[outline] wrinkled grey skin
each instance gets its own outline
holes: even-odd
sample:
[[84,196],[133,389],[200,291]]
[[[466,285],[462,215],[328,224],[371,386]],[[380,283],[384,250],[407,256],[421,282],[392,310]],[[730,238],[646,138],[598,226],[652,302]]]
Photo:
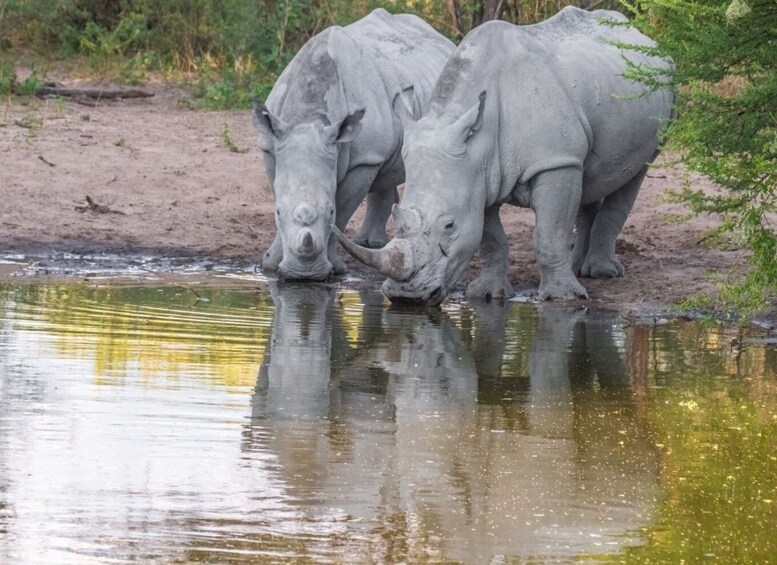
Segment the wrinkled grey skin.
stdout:
[[[649,163],[657,156],[659,131],[671,116],[673,96],[664,90],[640,98],[644,87],[624,78],[624,55],[640,64],[669,69],[671,62],[619,50],[611,41],[652,46],[652,41],[635,30],[601,24],[598,19],[626,20],[621,14],[607,11],[587,12],[570,6],[542,24],[520,27],[502,22],[487,22],[466,36],[440,76],[427,115],[407,127],[403,151],[407,176],[401,208],[396,210],[397,237],[368,261],[389,277],[382,289],[389,298],[437,305],[457,283],[473,254],[480,249],[481,275],[466,289],[469,297],[502,298],[515,294],[507,278],[508,243],[499,216],[499,207],[506,203],[533,209],[536,219],[533,241],[540,272],[539,299],[587,299],[587,293],[575,276],[602,278],[623,276],[623,268],[615,256],[615,241],[632,206]],[[571,238],[576,224],[577,240],[571,252]],[[341,239],[347,250],[358,251],[351,243]],[[408,114],[401,104],[396,112]]]
[[404,180],[404,169],[401,157],[402,124],[392,111],[392,102],[398,95],[408,99],[417,118],[427,104],[436,79],[454,48],[453,44],[420,19],[411,15],[391,15],[383,10],[377,10],[349,26],[328,28],[307,42],[278,79],[265,104],[255,103],[253,115],[266,168],[275,195],[277,235],[262,261],[263,270],[291,279],[323,279],[346,270],[344,263],[337,258],[335,238],[330,238],[332,222],[343,229],[359,204],[367,197],[367,213],[357,237],[360,243],[369,247],[382,247],[386,242],[385,225],[397,195],[396,186]]

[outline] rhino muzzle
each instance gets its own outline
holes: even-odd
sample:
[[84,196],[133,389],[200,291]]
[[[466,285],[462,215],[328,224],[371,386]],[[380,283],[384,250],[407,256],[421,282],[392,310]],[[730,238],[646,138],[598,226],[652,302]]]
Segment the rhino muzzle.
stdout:
[[404,284],[389,279],[384,282],[382,289],[384,294],[392,303],[434,306],[438,306],[447,297],[447,291],[444,285],[438,281],[432,283],[417,287]]
[[311,280],[318,281],[327,279],[332,275],[333,267],[330,261],[325,256],[320,260],[311,262],[294,260],[285,258],[280,264],[278,268],[278,275],[281,279],[288,280]]

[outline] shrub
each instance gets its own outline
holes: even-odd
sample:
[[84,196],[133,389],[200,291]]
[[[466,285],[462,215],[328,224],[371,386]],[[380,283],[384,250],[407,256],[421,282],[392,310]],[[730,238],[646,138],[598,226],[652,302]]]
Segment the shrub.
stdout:
[[153,0],[6,0],[0,7],[0,46],[31,46],[46,54],[85,56],[96,74],[128,82],[140,82],[148,70],[193,73],[200,82],[199,92],[205,105],[212,107],[244,106],[253,95],[266,95],[277,76],[302,45],[316,33],[333,24],[346,25],[380,6],[390,11],[416,13],[453,39],[458,39],[472,27],[487,19],[498,17],[521,23],[529,23],[548,16],[573,0],[515,0],[504,2],[484,0],[171,0],[164,2]]
[[[749,310],[762,306],[777,288],[777,238],[769,216],[777,203],[777,33],[777,3],[771,0],[641,0],[634,3],[623,2],[636,13],[635,25],[658,42],[661,51],[674,59],[677,67],[670,79],[680,94],[679,115],[667,132],[671,147],[677,150],[690,170],[701,172],[716,182],[723,191],[711,195],[686,187],[679,196],[697,213],[719,214],[723,220],[720,231],[740,234],[749,249],[749,271],[744,279],[724,286],[723,297],[736,306]],[[649,82],[657,77],[645,77]]]

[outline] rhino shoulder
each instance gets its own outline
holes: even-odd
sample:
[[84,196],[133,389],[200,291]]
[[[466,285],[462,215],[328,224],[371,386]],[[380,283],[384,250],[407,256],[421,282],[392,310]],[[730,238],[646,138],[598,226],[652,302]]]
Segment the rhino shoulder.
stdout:
[[614,11],[606,10],[589,11],[572,6],[567,6],[553,16],[539,23],[521,27],[526,33],[533,36],[542,41],[558,42],[566,39],[583,36],[591,39],[604,36],[608,37],[617,36],[622,33],[623,26],[606,25],[605,21],[622,22],[629,21],[624,15]]
[[439,114],[443,108],[462,95],[469,98],[472,84],[484,85],[488,81],[489,76],[498,74],[498,68],[509,67],[512,59],[521,55],[514,55],[516,51],[524,52],[525,48],[515,39],[519,27],[500,20],[492,20],[482,24],[467,34],[445,64],[436,83],[432,97],[432,109]]
[[266,102],[267,107],[275,114],[288,120],[292,117],[305,119],[311,115],[318,115],[327,108],[327,99],[332,97],[331,91],[338,90],[339,74],[337,60],[330,54],[330,46],[332,35],[338,35],[338,28],[328,28],[307,41],[278,78]]
[[326,49],[329,57],[335,60],[351,57],[358,58],[362,52],[359,42],[355,40],[351,31],[347,27],[333,26],[326,30]]
[[590,12],[592,16],[599,20],[606,20],[621,21],[625,22],[629,20],[625,15],[619,12],[613,10],[609,10],[599,9]]

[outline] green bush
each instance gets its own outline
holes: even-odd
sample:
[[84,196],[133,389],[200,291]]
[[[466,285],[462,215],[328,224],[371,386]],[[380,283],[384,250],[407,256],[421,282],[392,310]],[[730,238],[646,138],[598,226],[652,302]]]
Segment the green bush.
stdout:
[[[678,117],[666,132],[670,143],[690,170],[704,173],[723,189],[713,195],[686,187],[679,196],[697,213],[713,213],[723,218],[720,232],[731,232],[741,237],[749,250],[749,272],[744,278],[724,285],[722,297],[733,305],[748,311],[763,306],[777,289],[777,238],[769,216],[777,204],[777,5],[774,0],[642,0],[626,5],[636,13],[635,24],[659,43],[661,52],[674,58],[677,68],[671,77],[658,77],[659,82],[668,78],[679,93]],[[649,83],[657,77],[645,77]]]
[[[393,12],[415,12],[453,39],[457,39],[472,26],[493,16],[528,24],[548,16],[573,0],[518,0],[496,3],[486,0],[172,0],[162,2],[152,0],[7,0],[0,4],[0,49],[11,47],[32,47],[46,56],[85,57],[94,73],[99,76],[132,83],[141,82],[149,71],[194,75],[202,104],[209,107],[246,106],[252,96],[264,97],[284,67],[307,40],[327,26],[348,24],[379,6]],[[451,20],[454,6],[458,19]]]
[[34,72],[22,81],[18,80],[14,64],[9,60],[0,61],[0,95],[6,95],[12,93],[24,95],[33,95],[40,86],[42,86],[44,81]]

